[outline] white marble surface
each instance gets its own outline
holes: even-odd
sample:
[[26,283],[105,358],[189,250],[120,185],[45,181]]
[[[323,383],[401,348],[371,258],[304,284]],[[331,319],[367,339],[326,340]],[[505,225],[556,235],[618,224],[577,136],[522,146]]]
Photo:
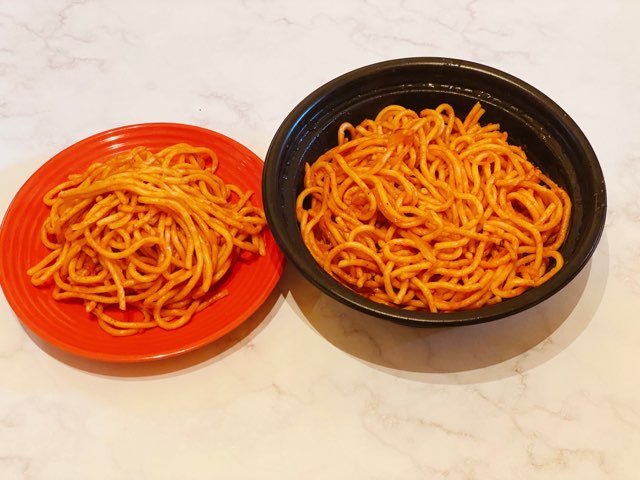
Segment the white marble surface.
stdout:
[[640,471],[640,385],[638,378],[640,334],[640,139],[640,42],[637,30],[640,6],[636,0],[582,1],[439,1],[325,0],[321,2],[249,0],[240,1],[0,0],[0,214],[29,175],[56,152],[80,139],[115,126],[148,121],[171,121],[200,125],[230,135],[263,157],[280,122],[296,103],[322,83],[353,68],[388,59],[411,56],[450,56],[489,64],[526,80],[558,102],[585,131],[602,163],[609,190],[609,214],[603,239],[588,266],[564,291],[535,309],[495,323],[456,329],[423,330],[397,326],[348,311],[313,288],[290,265],[266,305],[241,328],[211,346],[172,360],[138,365],[108,365],[75,358],[55,350],[28,333],[0,296],[0,479],[405,479],[637,479]]

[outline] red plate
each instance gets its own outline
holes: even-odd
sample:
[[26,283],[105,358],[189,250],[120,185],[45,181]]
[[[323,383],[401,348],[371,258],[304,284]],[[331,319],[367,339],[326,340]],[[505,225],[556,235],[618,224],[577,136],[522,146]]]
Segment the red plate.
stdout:
[[55,185],[65,180],[70,173],[83,171],[91,162],[127,151],[142,144],[154,151],[180,142],[212,148],[219,156],[219,167],[216,173],[225,181],[254,192],[252,202],[262,207],[261,182],[263,162],[248,149],[224,135],[194,126],[166,123],[153,123],[121,127],[94,135],[71,146],[55,156],[34,173],[19,191],[6,212],[0,231],[0,283],[10,306],[25,325],[43,339],[64,350],[84,357],[113,362],[136,362],[171,357],[203,346],[225,335],[250,317],[267,298],[282,274],[284,258],[270,233],[266,231],[266,255],[250,262],[237,262],[226,282],[230,294],[194,316],[185,326],[173,331],[155,328],[133,336],[117,338],[105,333],[79,302],[62,302],[54,300],[51,295],[51,288],[33,287],[26,271],[48,252],[39,239],[40,228],[49,211],[42,201],[43,195]]

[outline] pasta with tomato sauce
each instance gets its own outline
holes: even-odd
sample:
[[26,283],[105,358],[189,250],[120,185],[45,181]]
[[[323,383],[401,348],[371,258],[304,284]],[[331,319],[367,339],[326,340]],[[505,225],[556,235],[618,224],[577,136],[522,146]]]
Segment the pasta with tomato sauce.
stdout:
[[564,260],[559,250],[567,236],[572,203],[567,192],[528,160],[523,149],[508,142],[508,135],[495,123],[480,124],[484,110],[478,102],[464,118],[457,117],[451,105],[445,104],[418,112],[396,105],[388,105],[373,118],[354,125],[345,122],[339,127],[337,145],[306,166],[303,189],[297,198],[296,213],[304,243],[318,263],[333,277],[358,293],[376,302],[407,309],[446,312],[480,308],[519,295],[528,289],[545,283],[563,267]]

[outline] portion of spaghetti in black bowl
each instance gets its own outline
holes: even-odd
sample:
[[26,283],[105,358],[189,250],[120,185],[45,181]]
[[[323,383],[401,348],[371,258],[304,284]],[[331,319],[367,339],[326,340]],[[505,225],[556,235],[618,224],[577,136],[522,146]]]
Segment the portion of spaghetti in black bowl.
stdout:
[[[310,94],[286,118],[275,135],[266,156],[263,177],[263,202],[270,227],[283,252],[315,286],[338,301],[363,312],[401,323],[427,326],[460,325],[494,320],[528,309],[561,290],[581,271],[597,246],[603,229],[606,212],[606,195],[603,175],[594,151],[576,123],[552,100],[528,84],[506,73],[475,63],[443,58],[412,58],[389,61],[364,67],[336,78]],[[454,114],[460,118],[457,135],[464,134],[465,116],[478,105],[484,110],[480,124],[499,124],[498,133],[508,133],[508,143],[539,170],[570,198],[571,208],[557,258],[564,264],[541,282],[535,282],[525,273],[523,279],[511,283],[532,285],[492,298],[488,290],[502,291],[491,277],[507,276],[509,272],[468,274],[464,279],[456,278],[451,293],[433,301],[439,283],[446,282],[449,269],[431,263],[433,245],[425,240],[433,237],[439,219],[430,211],[435,223],[416,221],[418,234],[410,232],[404,236],[416,241],[409,247],[396,240],[383,223],[396,211],[409,211],[407,200],[409,190],[421,189],[412,178],[399,195],[385,198],[380,187],[358,160],[353,164],[336,154],[341,142],[346,143],[360,131],[365,137],[385,123],[405,122],[381,118],[378,126],[363,121],[374,118],[387,106],[398,105],[417,113],[435,111],[446,120]],[[342,173],[335,174],[334,167],[328,166],[311,194],[307,191],[303,196],[319,198],[324,194],[331,197],[312,222],[323,222],[325,231],[309,241],[308,215],[303,218],[301,212],[312,209],[309,198],[296,205],[305,187],[305,171],[320,158],[332,148],[335,165],[341,164]],[[343,204],[345,217],[358,217],[368,230],[383,231],[363,248],[356,245],[368,258],[345,252],[345,244],[360,235],[341,228],[349,219],[333,218],[334,226],[319,217],[335,216],[336,204]],[[461,308],[446,309],[446,300],[460,297],[460,292],[482,279],[486,301],[452,302]],[[490,233],[490,215],[498,206],[485,205],[483,213],[463,235],[476,238]],[[348,205],[332,192],[329,184],[338,177],[359,188],[361,192],[350,197],[355,203]],[[502,262],[473,247],[448,265],[469,265],[474,255],[485,265]],[[406,260],[406,268],[401,274],[394,265],[380,262],[371,252],[382,248],[394,259]],[[531,210],[541,225],[552,215],[555,207],[532,201]],[[406,143],[410,124],[403,123],[404,127],[384,139],[385,145]],[[365,218],[359,209],[368,201],[379,207],[378,218]],[[330,257],[339,259],[335,265],[323,261],[318,252],[328,251],[329,239],[336,243]],[[557,260],[550,260],[541,267],[538,259],[535,268],[543,274],[557,267]],[[444,181],[442,170],[434,166],[432,173],[435,181]],[[527,255],[538,248],[538,256],[544,247],[526,246],[520,249]],[[412,203],[418,218],[427,203]],[[541,181],[527,177],[523,181],[535,189]],[[508,253],[508,245],[494,238],[490,241]],[[431,174],[424,165],[416,175],[423,179]],[[412,279],[408,272],[420,270],[420,262],[426,264],[419,275]],[[502,233],[521,236],[504,225]],[[466,218],[464,212],[453,211],[453,216]],[[347,274],[337,264],[351,266]],[[529,200],[522,197],[519,203],[524,207]],[[543,226],[537,236],[547,236]],[[514,265],[528,261],[517,257]],[[445,135],[446,125],[436,128]],[[353,127],[340,129],[346,121]],[[361,182],[356,174],[366,172]],[[439,139],[431,139],[434,150]],[[423,149],[414,141],[415,151]],[[389,254],[392,243],[396,254]]]

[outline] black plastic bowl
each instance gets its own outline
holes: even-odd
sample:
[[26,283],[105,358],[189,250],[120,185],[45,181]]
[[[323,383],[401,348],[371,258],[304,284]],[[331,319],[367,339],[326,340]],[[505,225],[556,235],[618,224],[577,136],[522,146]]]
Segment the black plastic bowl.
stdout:
[[[595,153],[579,127],[556,103],[528,84],[506,73],[480,64],[445,58],[410,58],[388,61],[364,67],[338,77],[319,88],[299,103],[283,122],[272,141],[266,156],[263,175],[263,199],[268,221],[276,240],[286,256],[318,288],[340,302],[363,312],[404,324],[437,326],[470,324],[498,319],[532,307],[559,291],[575,277],[588,261],[600,239],[606,215],[606,195],[604,178]],[[568,238],[561,250],[566,262],[563,268],[546,283],[500,303],[474,310],[446,313],[432,313],[424,311],[410,311],[378,304],[359,295],[332,278],[316,262],[303,243],[295,213],[296,198],[303,186],[304,164],[314,162],[319,155],[337,144],[337,128],[344,120],[356,124],[366,118],[371,118],[383,107],[390,104],[399,104],[418,111],[445,102],[451,104],[460,115],[466,114],[477,100],[481,102],[486,111],[482,122],[498,122],[509,135],[510,143],[522,146],[531,161],[567,190],[573,202],[573,211]]]

